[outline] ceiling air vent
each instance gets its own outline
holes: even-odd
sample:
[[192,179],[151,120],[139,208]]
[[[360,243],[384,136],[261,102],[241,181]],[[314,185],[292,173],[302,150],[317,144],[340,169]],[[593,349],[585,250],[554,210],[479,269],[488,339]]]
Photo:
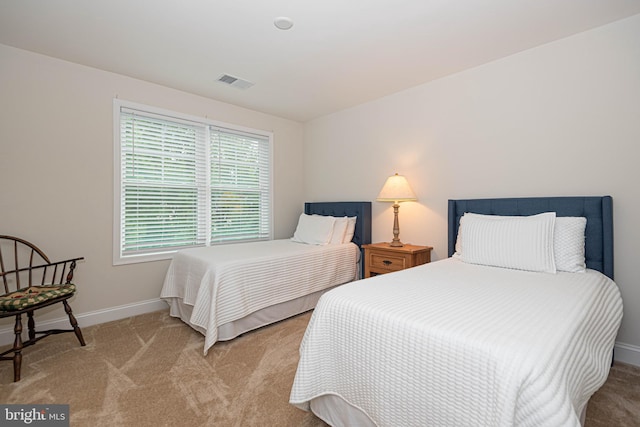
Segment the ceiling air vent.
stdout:
[[226,74],[222,74],[217,80],[217,81],[237,88],[242,89],[246,89],[254,85],[254,83]]

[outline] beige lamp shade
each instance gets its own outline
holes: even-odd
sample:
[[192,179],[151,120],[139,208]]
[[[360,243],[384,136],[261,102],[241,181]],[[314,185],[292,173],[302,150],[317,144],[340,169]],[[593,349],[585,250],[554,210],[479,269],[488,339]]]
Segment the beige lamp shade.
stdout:
[[382,189],[377,197],[377,201],[384,202],[389,202],[416,201],[417,198],[405,177],[396,173],[395,175],[389,177],[386,181]]

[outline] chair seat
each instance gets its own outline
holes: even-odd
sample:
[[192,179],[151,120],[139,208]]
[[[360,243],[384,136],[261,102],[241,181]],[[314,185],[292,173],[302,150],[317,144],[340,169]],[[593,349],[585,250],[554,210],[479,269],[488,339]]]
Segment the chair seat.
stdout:
[[0,311],[19,311],[46,301],[60,297],[69,294],[73,294],[76,290],[76,286],[69,282],[68,284],[56,285],[32,286],[22,289],[0,296]]

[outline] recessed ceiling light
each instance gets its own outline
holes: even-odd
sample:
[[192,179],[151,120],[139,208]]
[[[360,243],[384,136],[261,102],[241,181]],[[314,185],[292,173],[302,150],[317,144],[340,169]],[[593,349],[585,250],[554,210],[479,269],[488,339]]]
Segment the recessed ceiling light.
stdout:
[[290,18],[286,17],[278,17],[274,19],[274,25],[279,29],[284,30],[288,30],[293,27],[293,22]]

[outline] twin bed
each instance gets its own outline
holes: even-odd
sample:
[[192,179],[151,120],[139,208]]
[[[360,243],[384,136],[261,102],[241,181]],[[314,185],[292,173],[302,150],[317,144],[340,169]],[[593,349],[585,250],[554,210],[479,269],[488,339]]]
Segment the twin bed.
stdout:
[[[251,330],[279,321],[314,308],[321,295],[329,289],[357,279],[361,276],[361,245],[371,243],[371,202],[321,202],[323,203],[305,203],[304,213],[300,218],[294,239],[284,239],[189,249],[177,252],[169,267],[160,296],[169,304],[171,316],[178,317],[205,336],[204,353],[217,342],[231,339]],[[347,228],[346,218],[355,219],[355,227]],[[329,244],[308,244],[325,238],[329,239]],[[338,223],[343,226],[338,233]]]
[[332,426],[579,426],[583,421],[588,399],[607,379],[613,347],[622,316],[622,301],[613,277],[612,205],[610,197],[556,197],[512,199],[456,200],[449,201],[449,259],[344,285],[324,294],[316,306],[300,348],[300,359],[289,402],[302,409],[312,411]]

